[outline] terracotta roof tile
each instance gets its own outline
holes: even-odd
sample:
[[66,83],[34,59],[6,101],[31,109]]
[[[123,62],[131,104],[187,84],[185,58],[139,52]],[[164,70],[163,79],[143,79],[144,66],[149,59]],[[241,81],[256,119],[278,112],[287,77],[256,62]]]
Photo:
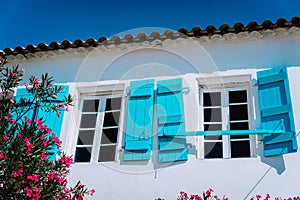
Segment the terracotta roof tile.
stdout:
[[101,44],[105,45],[110,44],[114,44],[136,42],[147,40],[152,41],[156,39],[173,39],[179,37],[185,37],[183,36],[192,37],[211,36],[217,34],[223,35],[227,33],[234,33],[258,31],[279,28],[300,27],[300,17],[295,15],[289,22],[284,18],[279,18],[274,24],[271,20],[266,20],[260,24],[256,22],[249,22],[246,26],[241,22],[234,24],[232,28],[228,24],[224,24],[217,28],[213,25],[207,26],[204,30],[197,26],[193,27],[191,31],[185,28],[181,28],[175,33],[170,30],[165,31],[165,33],[161,34],[158,32],[153,32],[148,36],[144,33],[139,33],[136,37],[130,34],[126,35],[121,39],[119,35],[114,36],[110,39],[103,36],[96,40],[93,38],[89,38],[85,41],[78,39],[73,42],[68,40],[64,40],[61,44],[55,41],[50,43],[49,45],[45,43],[41,43],[36,46],[32,44],[28,44],[25,48],[21,46],[18,46],[13,49],[11,48],[5,48],[3,51],[8,55],[13,55],[22,54],[33,53],[41,51],[48,51],[52,50],[73,48],[86,47],[94,47]]

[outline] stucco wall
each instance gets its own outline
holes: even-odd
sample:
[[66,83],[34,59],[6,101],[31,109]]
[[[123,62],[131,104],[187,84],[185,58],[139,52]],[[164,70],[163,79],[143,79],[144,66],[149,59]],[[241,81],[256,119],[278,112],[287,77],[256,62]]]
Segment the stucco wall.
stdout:
[[[205,74],[213,74],[218,75],[218,70],[223,75],[251,74],[254,79],[257,70],[277,66],[289,66],[289,77],[296,129],[298,133],[300,126],[300,94],[298,89],[300,73],[300,55],[300,38],[285,38],[287,39],[248,41],[232,43],[206,45],[204,48],[193,42],[186,44],[165,47],[147,48],[134,50],[116,49],[105,52],[93,51],[87,56],[78,55],[74,57],[70,56],[53,58],[45,60],[32,60],[19,63],[26,71],[26,75],[38,75],[47,72],[53,76],[58,83],[70,83],[70,93],[78,95],[77,87],[81,82],[102,81],[98,84],[110,84],[123,83],[126,88],[130,84],[127,80],[151,77],[172,76],[183,76],[184,86],[189,88],[189,93],[184,96],[187,130],[199,129],[198,107],[199,103],[196,78]],[[262,146],[258,142],[257,157],[250,158],[201,160],[196,158],[191,148],[188,161],[162,165],[153,165],[153,163],[135,162],[131,164],[119,163],[89,163],[73,164],[71,170],[70,183],[74,183],[79,179],[90,187],[95,188],[96,192],[95,196],[88,199],[154,199],[161,196],[167,200],[176,199],[179,191],[183,190],[189,193],[200,193],[210,187],[214,188],[217,194],[226,195],[232,199],[249,199],[248,197],[257,193],[269,193],[275,196],[284,196],[299,195],[298,176],[300,164],[299,153],[267,158],[262,157]],[[78,99],[75,99],[75,106],[65,116],[61,137],[64,142],[63,146],[67,153],[74,153],[74,140],[70,141],[76,130],[76,109],[78,109]],[[197,137],[191,137],[192,142],[198,142]],[[257,92],[254,87],[253,96]],[[126,97],[123,102],[126,107]],[[298,145],[300,141],[298,136]]]

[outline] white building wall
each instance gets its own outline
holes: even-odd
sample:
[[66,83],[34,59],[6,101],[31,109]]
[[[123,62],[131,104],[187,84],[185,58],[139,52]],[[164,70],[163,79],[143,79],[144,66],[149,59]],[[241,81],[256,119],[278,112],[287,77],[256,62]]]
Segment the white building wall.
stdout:
[[[256,79],[256,71],[265,68],[280,66],[295,66],[289,68],[289,80],[295,120],[296,132],[300,130],[300,93],[298,89],[300,73],[300,55],[300,37],[294,38],[243,41],[232,43],[216,43],[202,47],[192,42],[185,44],[144,48],[136,50],[131,50],[119,48],[107,51],[93,51],[87,56],[81,55],[50,58],[43,60],[31,60],[18,63],[26,69],[26,75],[40,75],[47,72],[55,78],[56,82],[70,84],[70,93],[75,94],[75,106],[65,115],[61,137],[64,143],[63,147],[68,154],[74,154],[75,148],[78,120],[77,112],[80,93],[78,91],[78,87],[85,83],[93,81],[99,85],[116,84],[122,84],[128,89],[130,79],[141,79],[150,77],[173,76],[179,76],[183,75],[184,87],[188,87],[189,91],[184,97],[185,114],[187,130],[199,130],[199,106],[198,85],[196,79],[206,74],[211,75],[218,75],[220,70],[222,75],[252,74],[252,79]],[[203,190],[213,187],[218,195],[225,195],[235,200],[248,199],[256,193],[269,193],[273,196],[285,196],[299,195],[299,171],[300,165],[299,152],[282,156],[263,158],[262,145],[259,141],[257,147],[257,157],[228,159],[212,159],[206,160],[200,159],[190,153],[188,161],[162,165],[156,163],[132,162],[123,162],[118,160],[112,163],[87,163],[73,164],[71,169],[70,184],[80,180],[89,187],[96,189],[95,196],[88,199],[110,199],[114,200],[123,199],[154,199],[159,196],[169,200],[175,199],[181,190],[191,193],[201,194]],[[188,140],[199,145],[199,138],[193,136]],[[254,86],[253,92],[254,100],[257,93]],[[126,98],[124,98],[123,106],[126,106]],[[190,152],[196,154],[191,147]],[[298,135],[298,145],[300,140]]]

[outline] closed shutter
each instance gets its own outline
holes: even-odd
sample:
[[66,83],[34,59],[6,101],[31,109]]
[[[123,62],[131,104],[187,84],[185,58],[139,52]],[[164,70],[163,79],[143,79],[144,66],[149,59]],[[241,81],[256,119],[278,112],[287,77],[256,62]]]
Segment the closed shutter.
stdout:
[[152,80],[132,81],[130,84],[130,96],[128,101],[127,116],[125,138],[125,146],[124,159],[125,161],[138,160],[149,160],[152,147],[153,123],[153,115],[154,93],[154,80],[150,79]]
[[287,69],[283,67],[281,67],[263,71],[257,73],[258,87],[259,104],[261,117],[261,129],[266,130],[272,132],[277,131],[281,132],[277,134],[267,134],[263,135],[264,151],[264,156],[272,156],[290,153],[297,151],[297,143],[295,135],[295,131],[293,114],[289,88]]
[[187,160],[188,151],[186,145],[186,137],[184,136],[185,132],[184,113],[182,83],[182,79],[173,79],[169,80],[157,81],[157,100],[158,134],[158,139],[159,147],[158,158],[159,162],[167,162],[180,161]]

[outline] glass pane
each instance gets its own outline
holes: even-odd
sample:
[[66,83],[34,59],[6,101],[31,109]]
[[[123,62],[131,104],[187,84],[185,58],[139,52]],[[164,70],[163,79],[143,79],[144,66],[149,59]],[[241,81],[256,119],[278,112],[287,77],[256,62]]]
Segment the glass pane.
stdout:
[[121,106],[121,98],[111,98],[113,99],[108,99],[106,100],[106,104],[105,111],[114,110],[119,110]]
[[218,130],[222,130],[222,124],[204,124],[204,131],[211,131]]
[[77,147],[76,149],[75,158],[75,162],[90,162],[92,148],[90,147]]
[[118,128],[112,128],[110,129],[103,129],[102,133],[101,144],[107,144],[116,143],[117,141],[118,132]]
[[249,139],[249,135],[231,135],[230,138],[233,139]]
[[108,146],[101,146],[100,149],[98,162],[102,162],[113,161],[115,160],[115,157],[116,145],[110,145]]
[[230,121],[239,120],[248,120],[247,104],[243,105],[233,105],[229,106],[230,114]]
[[80,128],[95,128],[97,116],[97,114],[82,114]]
[[229,91],[229,103],[238,103],[247,102],[247,92],[246,90],[242,90],[240,91]]
[[205,108],[204,111],[204,122],[221,122],[222,120],[221,112],[221,108]]
[[249,127],[248,122],[239,122],[235,123],[230,123],[230,130],[249,130]]
[[231,141],[231,156],[232,158],[245,157],[250,157],[250,141]]
[[104,122],[103,127],[116,126],[118,126],[119,122],[119,117],[120,113],[119,111],[117,112],[111,112],[105,113]]
[[218,143],[210,142],[206,142],[204,148],[205,158],[221,158],[223,157],[222,142],[216,142]]
[[218,135],[220,136],[204,136],[204,139],[207,140],[222,140],[222,135]]
[[83,105],[82,112],[97,112],[98,110],[99,104],[99,100],[84,100]]
[[80,129],[78,138],[77,143],[77,145],[91,145],[93,144],[94,134],[94,130],[81,130]]
[[203,105],[206,106],[220,106],[221,104],[221,93],[219,92],[214,92],[212,93],[204,93],[203,96]]

